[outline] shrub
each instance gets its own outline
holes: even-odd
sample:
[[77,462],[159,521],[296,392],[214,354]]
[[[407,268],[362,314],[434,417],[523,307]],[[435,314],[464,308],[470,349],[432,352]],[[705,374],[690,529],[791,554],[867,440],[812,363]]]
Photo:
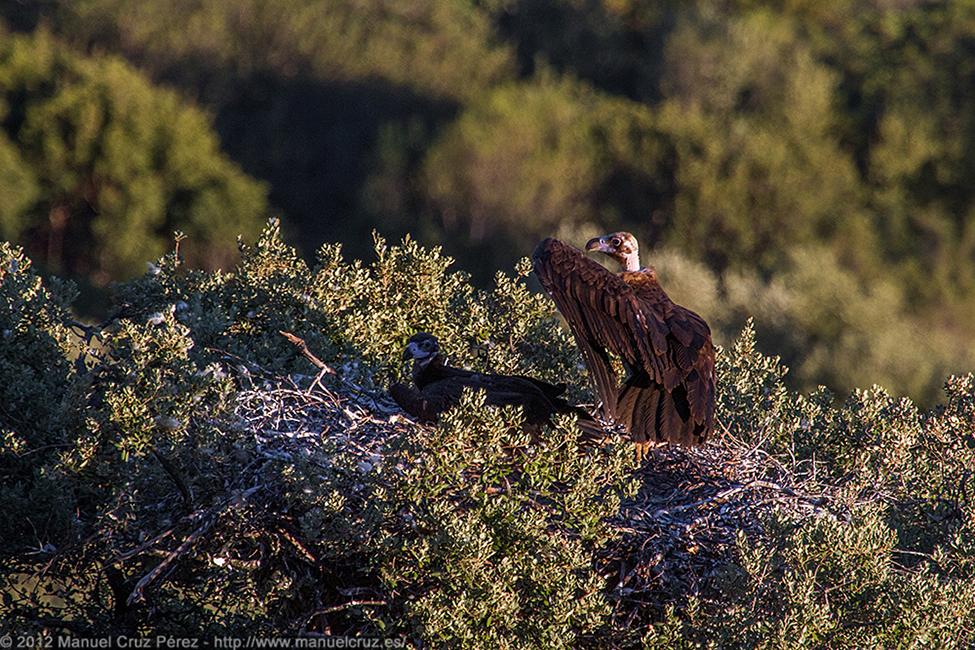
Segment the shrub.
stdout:
[[[570,381],[581,398],[588,394],[577,355],[544,299],[527,291],[525,263],[489,291],[474,290],[443,254],[406,240],[394,247],[377,238],[375,261],[344,262],[338,247],[326,246],[311,269],[284,243],[274,221],[230,273],[187,270],[176,251],[160,259],[144,277],[119,288],[117,316],[109,323],[70,334],[69,287],[45,287],[18,250],[3,246],[0,323],[22,345],[2,347],[0,384],[31,420],[2,409],[4,494],[10,504],[3,536],[0,616],[23,631],[66,629],[81,633],[191,632],[316,633],[405,637],[418,645],[487,647],[668,646],[855,647],[923,644],[964,646],[975,640],[975,530],[975,376],[951,378],[945,404],[927,412],[876,387],[838,401],[823,389],[805,396],[786,389],[782,362],[759,353],[751,325],[718,357],[720,434],[704,450],[660,449],[642,470],[630,471],[628,445],[583,443],[567,418],[534,438],[520,431],[521,412],[484,406],[483,395],[471,392],[435,426],[417,425],[398,412],[380,387],[403,373],[397,354],[414,329],[430,329],[461,364]],[[337,373],[312,386],[310,368],[277,331],[296,330]],[[24,516],[49,512],[44,527]]]
[[80,406],[84,399],[84,383],[79,379],[77,367],[85,362],[85,353],[78,350],[71,332],[68,306],[74,294],[73,285],[56,282],[45,285],[22,250],[0,241],[0,437],[0,475],[4,476],[0,490],[5,506],[0,517],[0,528],[13,539],[31,540],[30,545],[41,549],[46,540],[67,535],[73,524],[70,494],[64,499],[65,484],[57,477],[58,455],[71,447],[82,417]]

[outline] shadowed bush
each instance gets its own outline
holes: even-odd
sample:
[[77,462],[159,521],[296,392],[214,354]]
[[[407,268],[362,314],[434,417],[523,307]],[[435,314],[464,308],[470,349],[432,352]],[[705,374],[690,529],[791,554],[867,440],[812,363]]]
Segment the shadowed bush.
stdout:
[[[115,319],[72,336],[67,310],[71,292],[45,288],[19,250],[0,250],[0,332],[14,332],[20,345],[0,350],[0,381],[19,413],[0,409],[7,525],[2,540],[2,618],[21,631],[339,634],[405,637],[417,645],[480,647],[678,646],[763,647],[963,646],[974,641],[975,381],[970,374],[947,381],[947,403],[927,412],[874,386],[837,403],[828,392],[799,395],[785,388],[783,363],[758,352],[751,324],[718,359],[720,433],[704,450],[660,449],[641,471],[628,468],[629,446],[611,436],[603,446],[582,442],[566,418],[535,440],[520,431],[521,412],[484,406],[482,394],[470,393],[434,428],[406,420],[380,388],[404,373],[397,356],[414,329],[430,329],[460,365],[567,380],[588,396],[578,357],[545,299],[527,292],[524,263],[515,276],[499,275],[492,291],[475,290],[441,253],[407,240],[393,247],[377,239],[375,260],[346,262],[335,246],[325,246],[311,269],[285,244],[273,222],[230,273],[189,270],[173,252],[142,278],[120,288]],[[312,387],[311,368],[277,332],[295,330],[336,372]],[[24,534],[41,511],[50,521]]]

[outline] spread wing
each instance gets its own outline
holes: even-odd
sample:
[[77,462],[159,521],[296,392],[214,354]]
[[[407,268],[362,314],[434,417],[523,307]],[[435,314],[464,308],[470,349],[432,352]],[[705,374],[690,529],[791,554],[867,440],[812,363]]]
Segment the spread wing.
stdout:
[[546,239],[539,244],[533,256],[534,269],[542,284],[566,319],[581,351],[607,415],[616,418],[619,388],[606,351],[618,354],[635,373],[645,373],[652,382],[661,386],[669,393],[690,379],[687,388],[691,416],[698,422],[710,421],[713,408],[713,350],[708,326],[697,314],[673,303],[650,275],[639,273],[627,274],[631,282],[609,271],[580,251],[555,239]]
[[[390,386],[389,391],[392,397],[404,411],[423,421],[436,421],[442,413],[459,402],[465,387],[482,390],[486,392],[486,403],[495,406],[522,406],[525,411],[526,421],[530,423],[546,422],[555,413],[560,411],[561,399],[556,404],[546,396],[545,392],[530,379],[516,376],[492,375],[466,371],[461,371],[429,383],[419,390],[397,383]],[[565,404],[565,412],[572,409]]]
[[559,312],[565,317],[593,381],[607,419],[616,419],[616,407],[617,377],[605,349],[604,339],[606,319],[597,313],[593,314],[599,302],[597,287],[610,282],[612,275],[601,266],[581,255],[578,251],[551,238],[541,241],[533,255],[533,267],[542,285],[554,301]]
[[483,373],[447,365],[443,365],[437,371],[436,376],[437,380],[449,378],[475,388],[484,388],[490,392],[492,389],[505,390],[514,390],[532,394],[540,392],[546,399],[555,400],[565,393],[568,384],[562,383],[554,384],[532,377],[521,375],[506,375]]
[[[478,373],[463,381],[463,385],[478,389],[483,389],[486,393],[486,404],[498,406],[523,406],[526,420],[530,423],[538,423],[548,421],[552,414],[557,412],[557,407],[543,389],[536,381],[525,377],[515,376]],[[553,385],[543,384],[555,389]]]

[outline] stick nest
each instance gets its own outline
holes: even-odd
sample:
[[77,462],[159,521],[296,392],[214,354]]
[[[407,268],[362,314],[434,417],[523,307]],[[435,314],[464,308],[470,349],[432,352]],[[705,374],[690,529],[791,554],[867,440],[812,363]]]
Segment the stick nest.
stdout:
[[[637,496],[626,501],[611,523],[618,533],[613,542],[598,552],[597,560],[610,582],[611,594],[616,604],[616,622],[627,627],[656,618],[668,604],[677,604],[691,596],[705,600],[718,596],[719,587],[742,577],[736,558],[739,537],[762,538],[770,514],[796,520],[811,517],[849,518],[850,505],[841,485],[830,485],[812,460],[784,462],[763,450],[763,444],[747,445],[726,431],[701,448],[690,449],[665,445],[652,449],[641,468],[636,470],[640,486]],[[267,457],[283,460],[309,454],[325,433],[355,453],[366,470],[381,466],[385,442],[411,428],[425,426],[408,419],[385,394],[340,379],[343,389],[329,390],[314,382],[311,390],[291,385],[241,391],[236,413],[254,433]]]

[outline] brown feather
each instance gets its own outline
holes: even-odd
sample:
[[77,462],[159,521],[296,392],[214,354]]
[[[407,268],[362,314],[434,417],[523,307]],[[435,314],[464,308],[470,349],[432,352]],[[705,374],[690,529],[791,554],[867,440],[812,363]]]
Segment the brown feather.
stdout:
[[[412,374],[415,388],[396,383],[391,385],[389,391],[392,397],[404,411],[423,421],[436,421],[443,412],[459,403],[465,388],[484,391],[486,403],[493,406],[521,406],[524,411],[526,428],[536,429],[543,424],[550,424],[552,416],[557,413],[575,413],[583,421],[595,424],[590,415],[580,408],[573,406],[560,397],[566,390],[566,384],[552,384],[527,376],[480,373],[447,365],[439,352],[420,361],[415,360]],[[420,334],[428,338],[435,340],[429,334]]]
[[[582,354],[607,418],[615,419],[626,427],[636,442],[659,441],[699,444],[707,438],[713,425],[714,399],[714,351],[708,324],[695,313],[672,302],[657,281],[655,272],[650,269],[613,274],[578,250],[550,237],[539,244],[533,255],[534,268],[541,283],[565,318]],[[619,388],[609,358],[609,353],[619,355],[631,370],[631,377]]]
[[438,408],[427,399],[417,390],[400,383],[395,383],[390,386],[389,391],[394,400],[403,410],[415,418],[426,422],[435,421],[444,409]]

